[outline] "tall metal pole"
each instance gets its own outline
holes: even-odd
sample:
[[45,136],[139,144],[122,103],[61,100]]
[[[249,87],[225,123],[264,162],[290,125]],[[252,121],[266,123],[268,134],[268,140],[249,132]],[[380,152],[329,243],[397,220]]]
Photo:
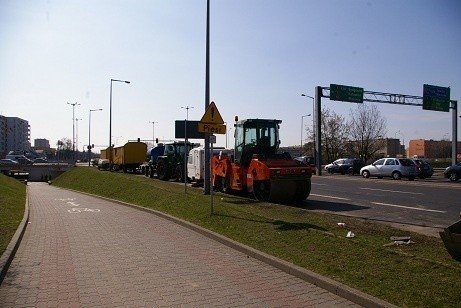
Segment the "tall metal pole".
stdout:
[[73,109],[73,115],[72,119],[73,123],[73,129],[72,135],[73,133],[72,139],[72,143],[73,159],[75,164],[75,106],[80,104],[76,102],[75,103],[71,103],[67,102],[67,104],[71,105]]
[[76,143],[77,153],[78,151],[78,121],[83,120],[81,119],[77,118],[75,119],[76,123]]
[[109,167],[112,172],[112,169],[112,126],[112,82],[116,81],[117,82],[123,82],[129,84],[130,84],[130,81],[120,80],[115,79],[111,79],[110,88],[110,110],[109,137],[109,149],[108,147],[109,155]]
[[315,118],[316,120],[315,111],[315,98],[311,96],[303,94],[300,95],[312,99],[312,121],[313,139],[313,146],[314,150],[313,151],[314,161],[316,160],[315,149],[315,143],[316,145],[315,136],[316,136],[315,131],[316,130],[315,125]]
[[457,132],[457,122],[458,118],[457,113],[457,103],[456,99],[451,101],[452,105],[452,165],[455,165],[457,162],[457,145],[458,141]]
[[153,146],[154,146],[155,140],[155,123],[159,123],[155,121],[150,121],[151,124],[152,122],[153,127],[152,132],[153,140],[152,138],[153,142]]
[[322,87],[316,85],[315,90],[315,99],[314,110],[315,126],[314,130],[315,134],[315,157],[316,171],[316,175],[321,176],[322,171],[321,168],[321,160],[322,162],[321,151],[322,148],[321,143],[321,99],[323,95],[322,91]]
[[187,106],[185,107],[181,107],[182,109],[186,109],[186,117],[184,125],[185,127],[185,139],[184,158],[184,166],[183,170],[184,182],[185,193],[187,193],[187,164],[188,152],[187,141],[188,143],[187,134],[187,130],[188,114],[188,110],[194,108],[194,107]]
[[88,137],[88,166],[92,165],[91,164],[90,162],[91,160],[91,125],[91,113],[95,111],[102,111],[103,109],[99,108],[101,109],[90,109],[89,112],[89,120]]
[[[210,67],[209,62],[210,58],[209,51],[209,43],[210,21],[209,17],[210,13],[210,0],[207,0],[206,25],[206,70],[205,93],[205,109],[206,111],[210,103]],[[210,136],[207,132],[205,135],[205,171],[204,192],[206,195],[210,195],[210,157],[211,159],[210,152]]]

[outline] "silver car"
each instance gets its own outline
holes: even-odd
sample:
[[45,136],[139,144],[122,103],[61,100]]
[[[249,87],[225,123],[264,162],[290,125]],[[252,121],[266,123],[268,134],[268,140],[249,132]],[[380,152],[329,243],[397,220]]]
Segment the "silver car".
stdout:
[[413,180],[417,177],[418,173],[417,168],[415,164],[411,159],[403,158],[382,158],[369,165],[365,166],[361,168],[360,173],[363,177],[368,178],[371,176],[375,176],[379,178],[387,177],[391,177],[396,180],[398,180],[404,177],[408,178],[409,180]]

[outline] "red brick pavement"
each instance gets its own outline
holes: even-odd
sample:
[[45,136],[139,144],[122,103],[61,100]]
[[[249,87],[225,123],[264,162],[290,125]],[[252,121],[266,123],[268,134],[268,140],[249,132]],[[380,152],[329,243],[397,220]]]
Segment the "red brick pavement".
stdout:
[[156,215],[83,194],[61,189],[41,183],[29,183],[28,188],[30,211],[30,221],[15,257],[0,288],[0,307],[148,307],[195,306],[210,307],[220,306],[229,307],[359,307],[357,305],[340,297],[188,229]]

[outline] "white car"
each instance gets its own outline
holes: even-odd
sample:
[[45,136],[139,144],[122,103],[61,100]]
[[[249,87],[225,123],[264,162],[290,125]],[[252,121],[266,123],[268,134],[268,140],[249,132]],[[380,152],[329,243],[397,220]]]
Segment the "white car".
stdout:
[[372,176],[380,178],[387,177],[391,177],[396,180],[399,180],[403,177],[413,180],[418,176],[418,171],[416,166],[413,160],[405,158],[382,158],[369,165],[365,166],[360,169],[360,173],[363,177],[368,178]]

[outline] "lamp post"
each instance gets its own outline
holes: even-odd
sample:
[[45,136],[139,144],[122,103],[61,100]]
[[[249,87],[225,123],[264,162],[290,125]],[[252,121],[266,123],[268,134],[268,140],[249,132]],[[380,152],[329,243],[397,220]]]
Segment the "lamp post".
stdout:
[[98,109],[90,109],[89,112],[89,125],[88,134],[89,132],[88,139],[88,166],[90,166],[91,156],[91,147],[92,149],[91,142],[91,113],[95,111],[100,111],[104,110],[100,108]]
[[187,150],[187,128],[188,114],[188,110],[194,108],[194,107],[187,106],[185,107],[181,107],[182,109],[186,109],[185,129],[185,137],[184,161],[184,167],[183,171],[184,175],[185,193],[187,193],[187,159],[188,155]]
[[115,79],[111,79],[110,88],[110,114],[109,133],[109,149],[108,147],[109,153],[109,166],[111,171],[112,169],[112,125],[112,84],[114,81],[117,82],[123,82],[129,84],[130,84],[130,81],[120,80]]
[[315,138],[316,134],[315,117],[316,119],[315,110],[315,98],[311,96],[303,94],[301,94],[301,96],[306,97],[312,99],[312,106],[313,110],[312,114],[313,130],[313,148],[314,146],[313,153],[314,159],[316,160],[317,158],[315,154]]
[[78,149],[78,143],[79,145],[78,140],[78,121],[82,120],[83,119],[76,118],[75,121],[76,123],[75,128],[76,126],[75,132],[76,138],[75,136],[76,142],[75,140],[76,145],[77,153],[79,152]]
[[76,103],[71,103],[67,102],[67,104],[71,105],[73,109],[73,115],[72,119],[73,123],[73,130],[72,143],[73,159],[75,163],[75,107],[76,105],[80,105],[80,103],[74,102]]
[[153,128],[152,133],[153,131],[152,135],[153,137],[152,141],[153,139],[153,147],[155,143],[155,123],[157,123],[159,122],[151,121],[148,123],[152,123]]
[[300,143],[301,147],[301,156],[303,153],[302,154],[303,145],[303,128],[304,130],[303,121],[304,117],[312,116],[310,115],[312,114],[309,114],[301,116],[301,145]]

